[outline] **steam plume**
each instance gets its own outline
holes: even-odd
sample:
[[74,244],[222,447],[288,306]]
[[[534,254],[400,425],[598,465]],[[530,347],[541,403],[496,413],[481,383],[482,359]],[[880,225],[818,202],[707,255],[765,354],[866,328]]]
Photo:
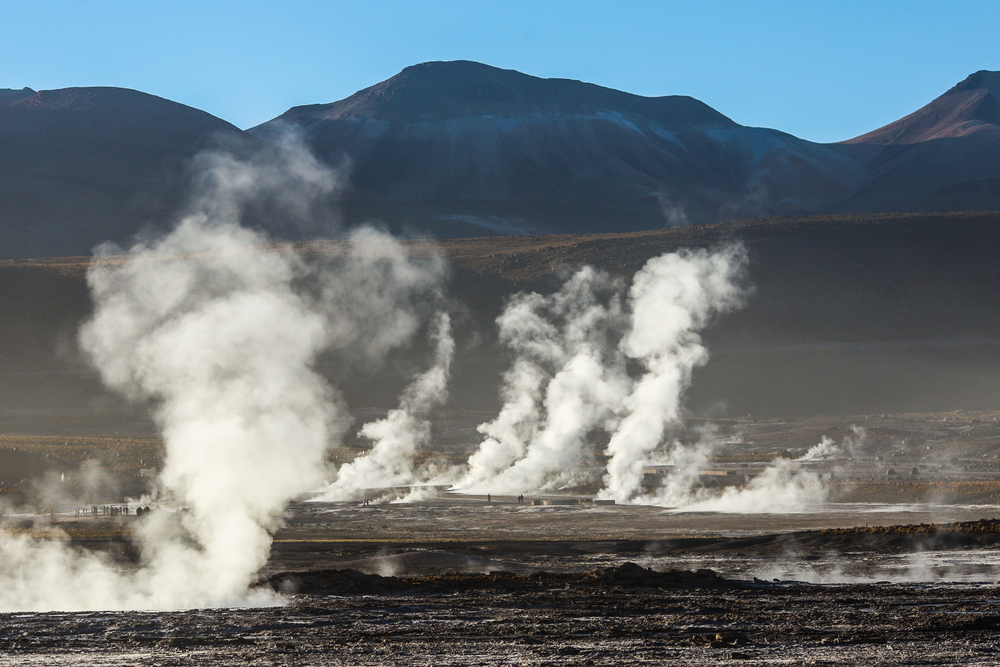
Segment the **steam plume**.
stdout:
[[498,418],[478,428],[487,438],[470,460],[468,472],[459,487],[505,493],[546,488],[566,482],[578,474],[589,456],[587,434],[610,417],[628,388],[624,367],[609,342],[623,326],[621,310],[615,291],[619,284],[609,276],[586,266],[573,275],[558,292],[548,297],[533,293],[515,295],[498,320],[501,341],[517,355],[511,369],[505,374],[502,392],[505,402]]
[[409,485],[422,480],[412,464],[415,452],[430,440],[431,424],[428,414],[447,399],[447,386],[454,349],[450,319],[448,313],[438,313],[433,336],[437,342],[434,362],[431,368],[420,375],[405,389],[399,407],[393,410],[383,419],[365,424],[358,434],[374,443],[371,450],[340,468],[335,482],[328,486],[321,500],[346,500],[356,498],[365,488]]
[[702,250],[666,254],[651,260],[636,274],[630,291],[631,327],[620,346],[624,354],[641,362],[646,370],[625,402],[626,413],[607,446],[608,462],[603,496],[626,502],[639,491],[642,479],[642,469],[650,453],[661,444],[667,426],[678,419],[682,394],[689,387],[692,369],[707,362],[707,352],[697,332],[717,313],[732,309],[742,304],[743,292],[738,280],[745,266],[745,252],[740,246],[732,246],[723,251],[712,253]]
[[292,142],[266,154],[234,155],[219,150],[198,157],[200,194],[172,234],[135,245],[125,262],[100,259],[121,250],[104,246],[87,277],[96,309],[81,331],[80,342],[108,386],[134,399],[151,402],[166,446],[165,466],[158,480],[159,498],[186,509],[180,512],[162,511],[149,515],[138,527],[142,565],[136,572],[126,574],[96,555],[77,554],[57,543],[0,535],[0,609],[165,609],[273,602],[269,595],[248,592],[248,585],[267,558],[271,533],[279,524],[288,499],[320,483],[327,449],[339,440],[344,407],[338,395],[313,369],[318,353],[331,347],[345,357],[373,361],[407,340],[418,327],[420,295],[438,290],[444,267],[439,260],[421,264],[409,260],[397,242],[371,229],[352,234],[346,256],[313,267],[289,249],[261,247],[266,238],[239,225],[246,208],[291,207],[288,219],[309,218],[318,210],[295,202],[335,194],[341,177],[321,166]]
[[[746,255],[739,245],[716,251],[683,251],[654,258],[634,277],[627,304],[621,304],[621,283],[587,266],[576,273],[552,297],[522,293],[511,300],[498,320],[501,340],[516,356],[504,378],[504,406],[496,419],[479,427],[486,437],[469,462],[469,471],[458,487],[505,493],[552,488],[586,480],[594,463],[593,434],[603,430],[610,434],[604,496],[626,502],[639,494],[643,467],[652,451],[662,444],[667,426],[679,419],[681,398],[690,381],[691,370],[708,358],[697,333],[716,314],[740,306],[744,293],[741,282]],[[633,383],[626,371],[629,359],[638,361],[646,368],[643,376]]]

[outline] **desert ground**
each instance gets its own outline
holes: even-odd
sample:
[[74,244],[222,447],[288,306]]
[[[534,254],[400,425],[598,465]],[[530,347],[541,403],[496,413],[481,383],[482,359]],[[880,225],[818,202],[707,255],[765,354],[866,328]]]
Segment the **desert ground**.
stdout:
[[[466,495],[440,489],[415,502],[395,502],[407,489],[371,489],[371,501],[330,503],[304,497],[291,505],[256,585],[280,591],[280,606],[253,609],[213,609],[172,612],[5,613],[0,636],[0,664],[276,664],[373,665],[396,664],[696,664],[995,664],[1000,581],[1000,476],[995,457],[1000,450],[1000,423],[992,413],[947,413],[716,421],[714,427],[733,436],[701,477],[705,487],[745,484],[756,466],[780,456],[797,457],[825,437],[838,441],[864,428],[863,453],[851,460],[801,461],[823,477],[831,492],[827,504],[777,513],[704,512],[657,506],[595,504],[589,487],[518,497]],[[134,567],[135,502],[123,495],[124,484],[105,500],[131,510],[130,515],[94,516],[71,502],[41,512],[10,504],[4,527],[111,553],[123,569]],[[131,484],[135,466],[156,462],[156,442],[137,437],[83,441],[111,461],[122,461],[118,475]],[[476,419],[448,413],[437,427],[457,441]],[[22,439],[21,446],[43,457],[68,444]],[[461,448],[442,434],[439,457],[458,457]],[[17,440],[8,437],[0,445],[12,452]],[[347,447],[338,456],[356,455]]]
[[[1000,586],[1000,422],[995,305],[1000,279],[992,253],[1000,230],[995,213],[943,216],[885,216],[748,222],[630,234],[449,240],[435,245],[450,261],[459,339],[449,403],[434,413],[431,443],[417,460],[461,466],[481,440],[476,428],[498,413],[498,379],[511,360],[497,344],[493,323],[507,297],[518,290],[551,291],[573,266],[589,263],[626,278],[663,251],[741,241],[748,247],[752,293],[744,309],[726,316],[703,333],[712,359],[694,373],[682,424],[669,437],[691,442],[709,432],[720,445],[698,473],[696,487],[710,495],[744,487],[779,460],[822,479],[823,502],[768,512],[594,503],[603,467],[602,442],[594,442],[593,478],[579,486],[522,495],[474,495],[424,488],[413,503],[412,488],[372,488],[353,502],[323,503],[304,495],[289,507],[256,586],[279,591],[279,606],[163,612],[14,613],[0,615],[0,664],[294,664],[299,665],[492,664],[996,664]],[[0,499],[3,529],[106,553],[124,570],[136,567],[135,512],[164,462],[165,450],[147,404],[128,402],[106,389],[76,349],[75,334],[92,309],[85,278],[91,257],[0,262],[5,308],[0,329]],[[343,375],[332,360],[321,359],[317,369],[341,388],[355,426],[385,416],[410,378],[427,364],[427,350],[417,346],[390,358],[378,373]],[[352,431],[329,455],[333,464],[349,462],[370,447]],[[306,257],[335,255],[344,248],[335,242],[300,245]],[[670,470],[652,460],[645,473],[652,490]],[[808,455],[826,440],[842,448],[840,454]],[[428,242],[412,241],[411,255],[434,252]],[[94,506],[119,508],[120,514],[93,513]]]

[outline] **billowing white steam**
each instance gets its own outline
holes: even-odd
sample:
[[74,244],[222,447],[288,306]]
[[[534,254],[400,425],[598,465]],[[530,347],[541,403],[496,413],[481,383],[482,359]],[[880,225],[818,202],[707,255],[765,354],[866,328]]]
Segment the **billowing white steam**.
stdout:
[[862,427],[852,426],[852,433],[847,435],[840,444],[827,436],[797,459],[777,458],[742,486],[730,486],[720,490],[702,487],[700,483],[700,475],[724,443],[710,432],[704,433],[696,443],[688,444],[675,443],[665,458],[673,466],[659,487],[650,493],[633,498],[632,502],[680,508],[687,510],[739,513],[781,513],[813,510],[829,499],[829,489],[823,484],[820,475],[804,468],[801,464],[822,459],[857,457],[865,446],[866,433]]
[[620,304],[614,291],[619,286],[614,279],[587,266],[571,277],[558,292],[546,298],[535,293],[515,295],[498,320],[501,341],[517,355],[511,369],[505,374],[502,394],[506,402],[497,418],[478,428],[487,438],[469,461],[469,470],[459,486],[484,492],[509,493],[553,487],[574,480],[590,457],[587,435],[608,420],[629,390],[623,362],[609,341],[623,326]]
[[865,429],[856,425],[851,425],[852,434],[846,435],[839,445],[831,438],[825,435],[821,437],[821,442],[811,448],[803,455],[802,460],[812,460],[855,457],[861,454],[866,444],[867,435]]
[[437,343],[433,366],[416,378],[405,390],[398,408],[390,411],[384,419],[367,423],[361,428],[359,435],[375,443],[370,450],[339,469],[336,480],[326,488],[320,500],[345,500],[357,498],[367,489],[410,485],[424,480],[431,475],[414,469],[414,456],[420,447],[429,441],[431,432],[430,412],[447,400],[447,386],[454,349],[450,317],[445,313],[439,313],[433,335]]
[[[593,480],[595,470],[594,443],[605,433],[607,464],[599,497],[626,502],[715,511],[784,512],[815,506],[827,498],[818,476],[803,470],[794,462],[778,460],[744,486],[715,490],[701,486],[701,474],[724,441],[705,431],[696,443],[668,442],[671,431],[682,424],[682,398],[691,381],[692,372],[709,357],[698,333],[716,316],[741,306],[747,293],[742,281],[747,256],[740,245],[714,250],[684,250],[651,259],[635,276],[624,301],[621,283],[588,267],[577,272],[554,295],[520,294],[512,298],[498,320],[501,341],[515,356],[502,385],[503,408],[497,418],[479,428],[486,437],[469,461],[468,473],[455,485],[460,489],[482,493],[530,493]],[[655,459],[670,461],[672,469],[659,488],[647,493],[643,488],[644,468]],[[628,365],[642,368],[637,378],[629,377]]]
[[693,368],[707,362],[707,352],[697,332],[705,326],[713,315],[742,305],[743,291],[738,282],[745,265],[745,255],[741,247],[734,246],[719,252],[696,251],[666,254],[651,260],[636,274],[630,293],[631,327],[620,346],[625,355],[641,362],[646,369],[624,405],[626,413],[607,446],[608,460],[604,496],[625,502],[640,490],[644,465],[650,452],[661,444],[667,426],[678,419],[682,395],[689,385]]
[[708,446],[679,447],[673,459],[677,467],[654,492],[634,498],[633,502],[678,508],[690,511],[707,511],[737,513],[783,513],[813,510],[827,500],[828,492],[817,474],[799,468],[797,461],[779,458],[765,468],[744,486],[730,486],[721,490],[705,488],[699,485],[699,473],[710,459],[713,449]]
[[[681,399],[695,367],[708,359],[698,333],[715,315],[741,305],[744,293],[741,281],[746,255],[739,245],[715,251],[698,250],[664,254],[649,261],[634,277],[626,304],[622,302],[620,283],[588,267],[580,270],[554,295],[523,294],[513,297],[498,320],[501,340],[516,356],[504,379],[504,405],[498,418],[479,427],[486,438],[469,462],[469,471],[458,487],[483,492],[513,493],[546,489],[585,480],[594,464],[592,441],[596,431],[610,434],[604,496],[625,502],[638,495],[648,454],[663,444],[666,428],[679,419]],[[636,382],[629,378],[626,367],[630,360],[640,362],[645,371]]]
[[142,565],[137,571],[126,574],[97,556],[73,553],[58,542],[0,535],[0,610],[55,609],[181,608],[260,603],[269,596],[248,593],[248,586],[267,557],[271,536],[289,499],[321,482],[327,449],[340,437],[341,403],[336,392],[313,370],[318,354],[329,347],[359,359],[373,360],[406,340],[420,327],[419,295],[437,291],[442,275],[441,263],[415,264],[391,238],[368,230],[353,235],[347,255],[318,268],[286,249],[262,248],[263,236],[239,226],[241,210],[266,199],[269,207],[293,199],[334,193],[338,177],[289,144],[275,154],[238,159],[220,152],[200,156],[202,196],[170,235],[132,247],[128,261],[97,261],[87,277],[96,309],[81,333],[81,343],[108,386],[152,405],[166,446],[165,466],[158,481],[159,494],[185,510],[154,512],[139,524]]

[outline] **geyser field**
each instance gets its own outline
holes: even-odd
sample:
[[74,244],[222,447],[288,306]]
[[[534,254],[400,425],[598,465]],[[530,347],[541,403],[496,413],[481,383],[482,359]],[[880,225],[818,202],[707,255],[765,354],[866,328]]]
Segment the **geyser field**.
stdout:
[[0,500],[6,501],[0,544],[0,649],[49,664],[293,661],[299,664],[639,663],[676,659],[695,665],[775,660],[909,664],[988,661],[994,649],[1000,555],[1000,447],[994,301],[1000,278],[990,256],[999,225],[992,214],[764,221],[608,236],[401,241],[370,225],[345,233],[343,241],[276,245],[241,223],[245,212],[280,211],[289,224],[313,229],[344,182],[291,141],[264,156],[208,151],[194,160],[193,195],[172,233],[78,258],[0,263],[11,315],[3,320]]

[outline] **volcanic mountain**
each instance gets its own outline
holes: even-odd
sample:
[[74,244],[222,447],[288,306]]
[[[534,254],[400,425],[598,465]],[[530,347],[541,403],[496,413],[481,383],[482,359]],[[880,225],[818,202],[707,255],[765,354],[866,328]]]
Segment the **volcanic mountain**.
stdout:
[[1000,210],[1000,72],[979,71],[914,113],[886,126],[845,142],[841,146],[866,166],[866,176],[862,185],[853,197],[825,208],[831,212],[854,212]]
[[220,134],[243,135],[238,128],[207,113],[148,94],[122,88],[69,88],[49,91],[0,90],[0,253],[5,257],[88,254],[96,243],[107,240],[124,242],[146,224],[164,224],[179,201],[184,161]]
[[[350,186],[341,203],[347,224],[378,219],[393,228],[440,237],[545,232],[615,232],[770,215],[1000,210],[1000,72],[977,72],[917,112],[880,129],[839,144],[815,144],[772,129],[744,127],[695,99],[683,96],[643,97],[573,80],[540,78],[467,61],[422,63],[338,102],[298,107],[246,132],[204,112],[140,92],[115,88],[74,88],[50,91],[0,90],[0,258],[84,254],[104,239],[125,243],[146,226],[167,227],[190,192],[188,159],[201,149],[221,144],[256,151],[290,128],[301,134],[307,146],[330,165],[348,165]],[[251,222],[280,239],[291,237],[265,206]]]
[[447,235],[549,231],[618,231],[757,215],[808,211],[852,195],[863,172],[858,163],[835,147],[811,143],[774,130],[744,127],[697,100],[685,96],[643,97],[573,80],[540,78],[467,61],[423,63],[339,102],[298,107],[248,132],[265,140],[290,126],[301,130],[309,146],[333,165],[350,160],[352,190],[346,203],[349,218],[370,216]]

